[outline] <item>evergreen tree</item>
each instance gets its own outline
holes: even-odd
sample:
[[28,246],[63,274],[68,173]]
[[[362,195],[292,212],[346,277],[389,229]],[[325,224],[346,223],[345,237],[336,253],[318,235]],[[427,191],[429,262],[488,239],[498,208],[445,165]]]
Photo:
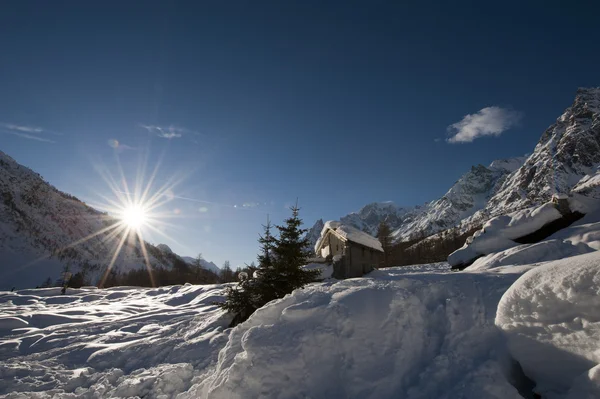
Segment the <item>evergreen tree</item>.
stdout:
[[247,278],[240,281],[236,287],[227,287],[225,292],[226,301],[218,306],[236,315],[231,325],[237,324],[245,320],[256,310],[272,300],[284,297],[295,289],[300,288],[316,279],[319,271],[306,271],[301,268],[306,262],[308,255],[308,242],[305,229],[301,229],[302,222],[298,215],[299,207],[292,207],[293,214],[291,218],[286,219],[284,225],[275,227],[279,230],[279,238],[275,238],[271,233],[272,226],[269,221],[263,227],[265,232],[258,240],[261,245],[260,252],[258,256],[258,268],[254,274],[249,274]]
[[316,279],[319,275],[319,271],[307,271],[301,268],[305,265],[310,254],[308,237],[306,235],[307,230],[301,228],[302,221],[299,217],[299,207],[296,205],[291,208],[293,216],[285,220],[283,225],[275,227],[279,230],[279,237],[274,240],[273,255],[273,261],[277,276],[276,287],[277,297],[280,298],[291,292],[295,289],[300,288]]
[[380,263],[380,267],[390,267],[390,255],[392,248],[392,243],[391,230],[388,224],[383,220],[378,227],[377,233],[377,237],[381,243],[384,253],[383,258]]
[[231,268],[230,261],[226,260],[221,268],[220,277],[220,281],[223,283],[235,282],[237,279],[237,275]]

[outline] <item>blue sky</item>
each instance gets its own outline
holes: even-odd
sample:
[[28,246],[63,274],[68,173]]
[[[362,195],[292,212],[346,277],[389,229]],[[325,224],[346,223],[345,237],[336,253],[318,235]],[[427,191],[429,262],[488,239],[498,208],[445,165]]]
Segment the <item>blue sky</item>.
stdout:
[[117,158],[129,182],[135,181],[140,163],[152,170],[161,158],[155,188],[175,177],[182,182],[170,190],[171,200],[159,210],[168,215],[170,226],[159,227],[169,239],[153,233],[151,242],[165,242],[182,255],[200,253],[219,264],[228,258],[234,266],[255,259],[256,239],[267,213],[278,223],[290,213],[284,208],[299,199],[301,215],[309,227],[317,218],[334,219],[374,201],[392,201],[401,205],[416,205],[440,197],[471,165],[530,152],[543,132],[572,101],[578,86],[599,86],[597,7],[593,2],[504,2],[485,5],[481,2],[330,2],[314,1],[142,2],[76,2],[4,1],[0,15],[0,149],[36,171],[57,187],[91,203],[101,202],[101,195],[114,196],[96,169],[100,166],[118,175]]

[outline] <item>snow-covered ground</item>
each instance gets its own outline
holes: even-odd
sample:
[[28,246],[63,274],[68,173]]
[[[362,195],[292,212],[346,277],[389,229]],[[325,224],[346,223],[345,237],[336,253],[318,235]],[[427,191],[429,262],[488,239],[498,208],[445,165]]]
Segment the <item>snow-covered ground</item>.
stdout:
[[374,271],[369,277],[315,284],[260,309],[246,322],[233,329],[226,329],[230,319],[211,303],[221,298],[222,286],[179,286],[151,289],[128,287],[102,290],[78,289],[61,296],[57,288],[0,293],[0,394],[8,398],[38,398],[65,397],[82,398],[139,396],[147,398],[246,397],[414,397],[517,397],[517,391],[509,382],[507,352],[503,350],[502,336],[494,324],[496,306],[502,295],[524,270],[497,269],[484,273],[451,273],[446,263]]
[[[86,398],[123,397],[192,399],[205,398],[531,398],[533,386],[545,398],[592,398],[600,396],[600,323],[600,254],[595,246],[600,228],[600,215],[591,214],[540,243],[514,247],[485,257],[487,263],[454,273],[447,262],[376,270],[362,278],[316,283],[261,308],[245,322],[232,329],[227,328],[231,319],[212,303],[221,299],[223,285],[197,286],[190,285],[148,289],[130,287],[72,290],[61,296],[57,288],[0,293],[0,398]],[[575,256],[559,250],[566,244],[593,252]],[[565,258],[546,263],[555,251]]]
[[140,396],[148,398],[171,397],[190,388],[201,374],[216,361],[218,352],[228,339],[224,331],[231,320],[211,303],[221,300],[222,286],[195,286],[187,285],[151,289],[123,287],[100,290],[96,289],[69,289],[66,295],[60,295],[60,288],[40,289],[0,293],[0,396],[10,398],[87,398]]

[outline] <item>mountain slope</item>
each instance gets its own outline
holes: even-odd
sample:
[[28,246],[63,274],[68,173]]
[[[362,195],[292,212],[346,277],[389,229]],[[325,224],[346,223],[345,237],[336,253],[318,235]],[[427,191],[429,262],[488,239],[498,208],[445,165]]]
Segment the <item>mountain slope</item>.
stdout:
[[408,208],[397,207],[391,203],[369,204],[356,213],[352,213],[341,218],[343,222],[373,234],[381,221],[386,220],[393,231],[395,240],[405,241],[414,238],[429,236],[459,225],[460,234],[480,225],[493,217],[548,202],[555,193],[567,194],[572,191],[600,199],[600,88],[579,88],[576,94],[574,102],[542,135],[533,152],[527,158],[521,157],[494,161],[489,166],[477,165],[459,179],[444,196],[420,207]]
[[[213,272],[217,274],[218,276],[221,272],[221,269],[213,262],[208,261],[204,259],[200,259],[200,266],[205,269]],[[197,259],[189,256],[182,256],[181,258],[188,263],[193,264],[195,264],[196,260]]]
[[600,163],[600,88],[581,88],[577,91],[574,103],[545,131],[530,157],[525,162],[502,186],[490,201],[486,208],[490,214],[495,215],[520,209],[548,201],[554,193],[567,193],[579,186],[578,191],[590,191],[600,183],[591,177],[597,174]]
[[[494,194],[509,175],[521,166],[525,158],[520,157],[503,160],[498,160],[493,162],[487,167],[480,165],[475,166],[458,180],[443,197],[420,206],[410,207],[399,207],[390,202],[368,204],[357,212],[341,217],[341,222],[375,235],[380,222],[386,222],[391,228],[393,237],[397,240],[407,240],[415,237],[426,236],[445,230],[454,226],[462,220],[474,214],[485,207],[490,197]],[[313,228],[317,228],[318,221]]]
[[454,184],[446,194],[439,199],[431,202],[426,206],[424,211],[411,222],[404,224],[393,233],[395,239],[404,240],[420,236],[428,236],[455,226],[462,220],[471,216],[481,209],[485,208],[489,200],[496,192],[509,175],[522,165],[525,157],[518,157],[509,159],[493,161],[489,166],[478,165],[473,167]]
[[[115,248],[122,237],[122,234],[111,234],[114,230],[109,228],[119,222],[106,214],[93,209],[69,194],[63,193],[43,180],[40,175],[21,165],[4,153],[0,151],[0,257],[2,261],[0,271],[0,289],[31,287],[41,284],[48,278],[54,281],[59,278],[64,267],[68,265],[72,272],[78,272],[83,267],[92,281],[102,275],[112,259]],[[125,240],[122,248],[115,260],[115,266],[122,271],[145,267],[145,263],[141,247],[136,237],[132,235]],[[173,259],[158,248],[146,243],[151,265],[170,268]]]

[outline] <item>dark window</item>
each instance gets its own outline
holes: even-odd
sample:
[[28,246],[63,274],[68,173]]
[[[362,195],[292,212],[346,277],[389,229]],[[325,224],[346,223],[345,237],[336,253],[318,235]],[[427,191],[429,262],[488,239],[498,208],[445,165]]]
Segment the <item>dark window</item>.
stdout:
[[372,261],[374,257],[374,253],[373,250],[370,250],[370,257]]
[[336,244],[336,251],[339,251],[339,244]]
[[366,248],[362,247],[362,257],[366,256],[365,255],[365,249]]

